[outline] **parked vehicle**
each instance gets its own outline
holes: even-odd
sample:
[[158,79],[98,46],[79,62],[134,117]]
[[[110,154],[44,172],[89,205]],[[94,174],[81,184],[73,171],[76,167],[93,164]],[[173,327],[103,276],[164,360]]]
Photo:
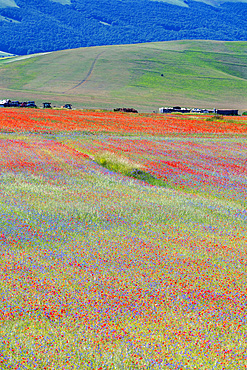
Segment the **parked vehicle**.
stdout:
[[37,108],[36,103],[35,105],[35,101],[28,101],[26,107],[33,108]]
[[18,101],[12,101],[8,103],[8,106],[11,107],[19,107],[20,106],[20,102]]
[[49,102],[44,102],[43,104],[43,108],[52,108],[51,105],[51,103]]
[[67,109],[72,109],[72,105],[70,104],[66,104],[61,107]]

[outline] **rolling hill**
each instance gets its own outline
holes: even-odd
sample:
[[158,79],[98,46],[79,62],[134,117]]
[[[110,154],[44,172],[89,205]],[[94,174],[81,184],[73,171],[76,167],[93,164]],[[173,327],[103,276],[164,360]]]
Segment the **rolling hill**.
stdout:
[[71,102],[75,108],[101,108],[112,109],[119,106],[132,106],[143,112],[157,110],[158,106],[177,105],[195,107],[247,109],[247,42],[187,41],[171,41],[154,43],[83,48],[8,58],[1,58],[0,63],[0,98],[8,97],[13,100],[36,100],[40,105],[42,101],[47,100],[58,106],[66,102]]
[[197,39],[239,41],[247,41],[247,0],[238,1],[212,0],[165,0],[159,1],[145,0],[43,0],[0,0],[0,33],[5,36],[0,38],[0,50],[14,54],[23,55],[58,50],[92,46],[128,44],[187,39]]

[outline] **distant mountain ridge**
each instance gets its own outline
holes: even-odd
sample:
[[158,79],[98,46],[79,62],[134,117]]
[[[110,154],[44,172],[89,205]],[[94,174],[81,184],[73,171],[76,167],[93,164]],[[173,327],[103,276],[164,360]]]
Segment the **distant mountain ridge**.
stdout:
[[[229,2],[236,2],[247,3],[247,0],[240,0],[242,1],[234,0],[195,0],[195,1],[204,3],[213,6],[219,6],[224,3]],[[188,2],[187,0],[148,0],[151,1],[157,1],[164,2],[170,4],[184,6],[189,7]],[[17,7],[19,7],[18,6],[15,1],[16,0],[0,0],[0,8]],[[71,5],[71,0],[50,0],[50,1],[59,3],[62,5]]]
[[0,51],[16,54],[25,54],[91,46],[126,44],[187,39],[198,39],[236,41],[247,41],[247,0],[238,1],[212,0],[158,0],[41,0],[0,0],[0,31],[2,36],[0,40]]

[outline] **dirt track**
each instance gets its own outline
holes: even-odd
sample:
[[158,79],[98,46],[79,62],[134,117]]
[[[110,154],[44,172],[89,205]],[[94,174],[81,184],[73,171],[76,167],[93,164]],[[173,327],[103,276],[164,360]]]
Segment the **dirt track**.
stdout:
[[87,82],[90,78],[92,74],[94,67],[98,59],[105,51],[104,51],[100,53],[95,57],[95,58],[92,63],[90,68],[85,78],[76,85],[73,87],[65,91],[64,93],[72,90],[75,89],[80,86]]

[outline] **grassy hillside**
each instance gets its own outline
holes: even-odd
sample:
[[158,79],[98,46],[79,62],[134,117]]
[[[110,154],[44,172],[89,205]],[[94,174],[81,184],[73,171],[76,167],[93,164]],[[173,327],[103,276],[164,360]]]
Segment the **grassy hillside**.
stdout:
[[1,59],[3,57],[10,57],[14,55],[12,54],[8,53],[1,51],[0,50],[0,55]]
[[184,106],[247,109],[247,42],[189,41],[172,41],[166,42],[113,46],[105,46],[59,51],[46,54],[38,54],[26,57],[16,57],[0,61],[0,96],[15,99],[33,99],[40,103],[46,99],[58,105],[69,101],[77,107],[105,108],[110,109],[119,106],[132,106],[142,111],[152,111],[161,106],[178,104]]
[[0,8],[16,7],[18,7],[14,0],[0,0]]

